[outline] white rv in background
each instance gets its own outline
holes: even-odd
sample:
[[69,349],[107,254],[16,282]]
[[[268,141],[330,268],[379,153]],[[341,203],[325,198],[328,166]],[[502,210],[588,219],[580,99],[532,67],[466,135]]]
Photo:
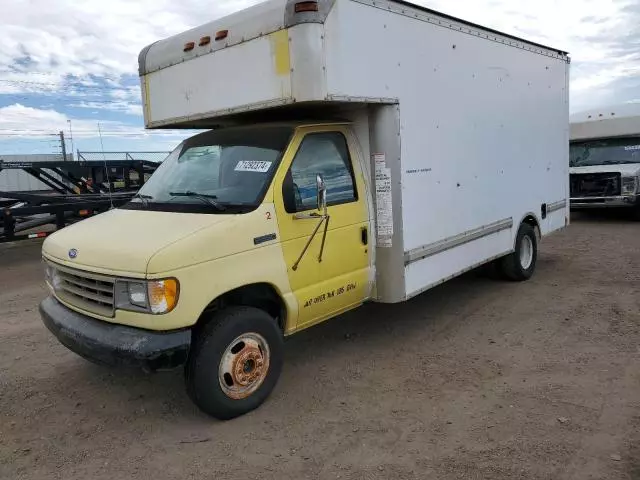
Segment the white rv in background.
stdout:
[[640,218],[640,103],[627,104],[574,114],[571,119],[570,175],[571,209],[600,208],[619,208],[634,209]]

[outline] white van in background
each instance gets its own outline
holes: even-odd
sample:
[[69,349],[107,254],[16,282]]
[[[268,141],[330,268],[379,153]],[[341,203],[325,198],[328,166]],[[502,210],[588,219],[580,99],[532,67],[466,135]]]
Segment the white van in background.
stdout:
[[570,181],[571,209],[598,208],[634,208],[640,219],[640,102],[575,114],[571,118]]

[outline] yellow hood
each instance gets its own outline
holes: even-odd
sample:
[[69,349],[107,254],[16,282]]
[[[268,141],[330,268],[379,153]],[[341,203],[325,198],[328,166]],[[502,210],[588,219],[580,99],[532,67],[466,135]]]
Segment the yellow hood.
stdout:
[[[65,228],[48,237],[43,246],[43,254],[53,260],[61,262],[69,266],[86,267],[91,270],[117,273],[121,275],[142,276],[146,274],[149,261],[160,250],[203,229],[222,223],[234,217],[229,215],[194,214],[114,209]],[[72,249],[77,253],[73,259],[70,253]]]

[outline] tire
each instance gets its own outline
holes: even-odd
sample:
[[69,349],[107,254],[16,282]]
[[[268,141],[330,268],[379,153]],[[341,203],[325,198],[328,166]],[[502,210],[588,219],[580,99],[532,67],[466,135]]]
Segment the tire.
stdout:
[[185,380],[188,394],[191,399],[203,412],[220,420],[228,420],[245,414],[257,408],[267,399],[277,382],[281,372],[283,360],[283,336],[275,320],[262,310],[251,307],[232,307],[216,313],[200,331],[192,347],[185,369]]
[[511,254],[502,258],[500,261],[499,266],[502,273],[508,280],[515,281],[524,281],[530,279],[535,271],[537,260],[537,237],[534,229],[530,224],[523,223],[519,228],[515,243],[515,251]]

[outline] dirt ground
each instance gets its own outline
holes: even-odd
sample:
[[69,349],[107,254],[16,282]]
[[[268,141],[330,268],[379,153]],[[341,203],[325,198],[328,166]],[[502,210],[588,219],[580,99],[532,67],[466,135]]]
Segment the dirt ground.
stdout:
[[230,422],[218,422],[201,414],[186,397],[180,371],[147,375],[141,372],[112,370],[94,366],[66,350],[48,332],[39,319],[36,306],[44,294],[38,244],[0,249],[0,478],[7,479],[271,479],[640,479],[640,224],[623,219],[581,218],[566,230],[543,241],[537,274],[530,282],[512,285],[471,273],[399,306],[369,305],[288,340],[284,373],[270,400],[253,413]]

